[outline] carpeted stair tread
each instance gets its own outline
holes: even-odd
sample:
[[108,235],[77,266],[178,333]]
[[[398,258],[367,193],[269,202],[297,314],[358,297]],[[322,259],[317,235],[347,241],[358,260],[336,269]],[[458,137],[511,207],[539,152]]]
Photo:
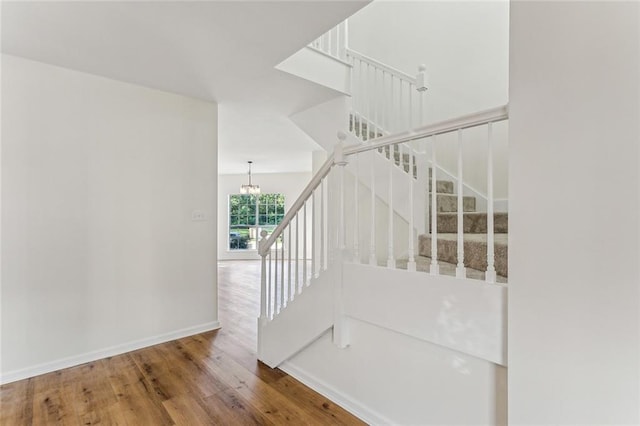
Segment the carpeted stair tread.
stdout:
[[[463,215],[463,225],[464,233],[487,233],[487,212],[465,212]],[[457,233],[457,213],[451,212],[439,212],[437,216],[437,229],[439,233]],[[494,233],[504,234],[508,232],[508,213],[494,213]]]
[[[486,234],[464,234],[464,266],[479,270],[486,270],[487,264],[487,238]],[[494,253],[495,253],[494,262],[497,274],[506,277],[508,276],[508,234],[495,234]],[[457,264],[457,234],[437,234],[438,259],[450,263]],[[431,256],[431,235],[419,235],[419,255],[429,257]]]

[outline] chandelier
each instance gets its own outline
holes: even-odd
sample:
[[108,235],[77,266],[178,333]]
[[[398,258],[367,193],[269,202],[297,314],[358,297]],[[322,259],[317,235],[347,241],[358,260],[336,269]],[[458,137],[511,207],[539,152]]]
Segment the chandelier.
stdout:
[[260,189],[259,185],[254,185],[252,184],[251,175],[251,169],[252,161],[248,161],[248,184],[245,184],[241,185],[240,189],[240,193],[243,194],[260,194]]

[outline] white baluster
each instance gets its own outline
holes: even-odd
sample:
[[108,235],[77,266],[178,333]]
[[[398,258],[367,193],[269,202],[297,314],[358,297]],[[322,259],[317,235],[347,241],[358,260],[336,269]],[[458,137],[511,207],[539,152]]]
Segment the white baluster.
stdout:
[[[419,142],[420,155],[416,158],[418,159],[417,168],[417,175],[419,179],[417,183],[419,188],[423,186],[427,188],[424,205],[425,206],[424,211],[425,211],[424,222],[426,234],[430,233],[431,216],[429,182],[431,177],[429,171],[429,161],[427,157],[428,149],[428,141],[424,139]],[[424,176],[424,173],[426,173],[426,181]]]
[[[413,130],[413,90],[411,90],[411,85],[409,85],[409,128]],[[410,172],[413,173],[413,171]]]
[[362,112],[364,109],[364,96],[365,90],[363,83],[363,63],[360,59],[359,64],[358,74],[359,88],[359,101],[358,99],[359,105],[358,109],[359,115],[359,138],[364,141]]
[[456,270],[456,278],[466,278],[466,269],[464,265],[464,206],[463,202],[464,198],[463,189],[463,148],[462,129],[458,129],[458,177],[457,188],[458,192],[457,197],[457,254],[458,260]]
[[378,69],[374,67],[373,84],[372,88],[373,106],[373,118],[374,124],[373,129],[374,135],[374,139],[378,137],[378,133],[382,133],[378,131],[379,127],[380,120],[378,115],[379,107],[379,101],[380,95],[377,81]]
[[406,116],[403,106],[403,80],[399,78],[398,80],[399,90],[399,95],[398,106],[397,110],[399,127],[399,131],[408,130],[405,126],[405,122]]
[[419,124],[420,126],[424,125],[424,92],[419,92]]
[[[370,68],[368,63],[367,65],[365,82],[366,92],[366,104],[365,102],[367,118],[366,135],[366,139],[368,142],[371,138],[371,88],[369,80],[370,74]],[[375,66],[374,69],[375,71]]]
[[[316,189],[313,189],[311,197],[312,197],[311,224],[311,252],[311,277],[316,278],[318,277],[318,272],[319,268],[317,259],[318,259],[316,246],[318,242],[316,236],[317,235],[316,228],[316,216],[318,209],[316,202]],[[306,237],[306,202],[305,205],[304,223],[303,240],[304,238],[303,247],[304,258],[303,263],[303,269],[304,283],[306,284],[307,280],[306,269],[306,265],[307,261],[306,256],[306,248],[307,244]]]
[[[303,277],[302,286],[308,286],[310,283],[310,277],[307,276],[307,201],[303,205]],[[311,276],[313,276],[313,266],[315,262],[315,257],[314,250],[315,242],[313,234],[312,235],[312,265]],[[315,217],[314,209],[315,211],[315,207],[312,203],[312,222]],[[312,223],[312,232],[314,232]]]
[[279,302],[279,297],[278,264],[278,244],[277,239],[274,241],[275,251],[274,249],[275,256],[273,270],[274,268],[274,316],[279,314],[282,306]]
[[346,60],[347,55],[346,51],[348,46],[348,21],[346,20],[339,24],[339,35],[340,43],[339,58],[342,60]]
[[371,201],[370,218],[371,216],[370,235],[370,247],[369,264],[372,265],[377,266],[376,243],[376,200],[375,177],[375,164],[376,154],[375,150],[371,150],[370,153],[370,181]]
[[384,128],[386,132],[390,131],[389,125],[388,114],[388,107],[389,109],[388,101],[386,80],[386,72],[382,69],[381,76],[382,89],[381,91],[380,114],[381,114],[380,121],[380,125]]
[[321,182],[320,189],[321,187],[321,204],[320,208],[321,212],[320,219],[320,271],[326,270],[326,263],[325,246],[326,238],[325,215],[325,209],[326,205],[325,200],[325,186],[326,177]]
[[[300,243],[299,234],[299,212],[297,212],[295,218],[295,229],[296,227],[295,238],[296,245],[295,252],[295,286],[298,296],[301,292],[299,277],[299,247]],[[306,206],[306,201],[305,204]]]
[[354,231],[353,252],[353,262],[360,263],[359,246],[359,179],[359,158],[357,153],[353,158],[354,172],[354,198],[353,196],[354,204],[354,223],[353,227]]
[[407,265],[407,270],[411,271],[415,271],[416,269],[414,242],[414,175],[413,171],[414,167],[414,158],[413,151],[409,144],[409,178],[410,182],[409,189],[409,240],[408,255],[409,257]]
[[285,294],[286,287],[285,286],[285,244],[284,229],[280,235],[281,241],[281,266],[280,273],[281,271],[280,293],[280,297],[281,309],[285,308],[287,304]]
[[292,236],[291,223],[289,223],[288,230],[288,244],[287,248],[288,260],[287,264],[288,268],[288,302],[293,301],[294,297],[294,292],[292,276],[292,260],[291,256],[292,242]]
[[389,104],[390,112],[389,116],[390,122],[388,129],[390,133],[396,133],[398,129],[397,128],[397,109],[395,105],[396,96],[395,89],[395,81],[396,79],[394,75],[390,73],[390,99]]
[[355,134],[355,120],[356,98],[357,95],[356,90],[356,86],[355,67],[356,59],[350,57],[346,59],[351,63],[351,69],[349,73],[349,90],[351,93],[351,98],[349,102],[350,114],[349,131]]
[[335,28],[333,28],[327,32],[328,42],[328,49],[327,53],[331,56],[335,56],[334,51],[334,32]]
[[437,166],[436,157],[436,153],[437,149],[436,144],[436,136],[432,136],[432,149],[431,172],[431,254],[430,275],[439,275],[438,253],[437,238],[437,191],[436,170]]
[[394,269],[396,266],[394,251],[394,231],[393,227],[394,223],[393,217],[394,213],[393,202],[393,182],[394,154],[392,150],[393,146],[389,146],[390,150],[390,155],[391,161],[389,162],[389,166],[388,183],[389,187],[388,194],[388,252],[387,267]]
[[268,254],[268,272],[267,295],[267,318],[272,320],[273,316],[273,312],[274,312],[272,308],[273,298],[272,271],[272,267],[271,248]]
[[487,261],[486,282],[492,283],[496,282],[495,258],[494,235],[494,195],[493,172],[493,152],[492,148],[493,140],[493,123],[488,123],[488,140],[487,173]]

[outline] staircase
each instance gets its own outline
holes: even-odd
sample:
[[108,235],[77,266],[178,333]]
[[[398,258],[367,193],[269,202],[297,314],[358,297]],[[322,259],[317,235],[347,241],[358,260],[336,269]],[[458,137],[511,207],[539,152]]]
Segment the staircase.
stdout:
[[[454,276],[458,258],[458,197],[454,190],[456,185],[452,180],[436,180],[437,244],[438,260],[441,266],[440,274]],[[487,212],[479,212],[475,196],[462,196],[463,214],[464,265],[467,269],[467,278],[484,280],[487,267],[487,249],[488,217]],[[495,268],[497,275],[497,282],[506,283],[508,275],[508,213],[504,212],[493,213]],[[418,175],[415,155],[400,150],[398,144],[377,149],[390,162],[390,152],[393,152],[393,163],[406,173],[406,177],[416,179]],[[415,259],[417,271],[428,272],[431,259],[432,235],[432,226],[429,222],[429,232],[418,236],[418,255]],[[380,133],[367,132],[367,123],[360,125],[359,121],[350,116],[350,130],[355,136],[364,141],[381,137]],[[428,189],[429,203],[429,211],[432,211],[431,196],[433,180],[429,179]],[[408,258],[400,258],[396,267],[406,270]],[[428,176],[432,176],[432,169],[428,168]],[[409,172],[413,165],[413,173]]]
[[[457,196],[454,191],[455,183],[447,180],[436,180],[437,230],[437,251],[441,274],[455,276],[455,270],[458,259],[458,233]],[[477,203],[475,196],[463,196],[464,265],[467,269],[467,278],[485,280],[484,272],[487,268],[487,248],[488,216],[486,212],[480,212],[476,210]],[[495,267],[497,275],[497,282],[506,284],[508,275],[508,213],[504,212],[493,213],[494,233]],[[431,260],[432,234],[432,228],[430,223],[429,232],[418,236],[418,255],[415,259],[417,271],[429,272]],[[394,149],[394,163],[402,169],[409,175],[410,163],[409,154],[402,154],[402,165],[399,152]],[[398,259],[397,267],[402,270],[407,268],[408,258]],[[388,160],[390,148],[388,147],[379,150]],[[429,179],[429,200],[431,200],[432,183]],[[414,168],[413,177],[417,177],[417,172],[414,159]],[[431,201],[428,210],[432,209]],[[433,172],[429,168],[429,175]]]
[[[422,65],[414,78],[346,48],[338,59],[351,65],[351,97],[343,103],[331,101],[297,115],[295,122],[329,152],[329,156],[271,234],[262,233],[258,251],[262,259],[260,316],[258,320],[258,359],[273,368],[280,367],[312,386],[338,398],[343,379],[357,381],[369,376],[394,353],[415,355],[416,365],[429,367],[436,378],[441,370],[452,371],[452,377],[471,374],[465,363],[489,373],[497,366],[506,366],[506,287],[507,271],[508,213],[493,212],[492,160],[487,160],[487,195],[467,186],[461,172],[453,176],[436,160],[437,146],[457,153],[459,171],[463,170],[462,139],[479,130],[487,130],[487,152],[491,154],[492,124],[509,119],[506,106],[424,126],[423,102],[426,92],[426,77]],[[296,363],[313,365],[323,378],[338,370],[338,393],[296,367]],[[336,144],[319,123],[325,123],[342,122]],[[374,424],[393,424],[373,412]],[[449,142],[448,136],[458,134],[458,145]],[[410,360],[399,357],[393,362],[411,364]],[[465,385],[457,384],[450,387],[464,390]],[[431,386],[425,381],[420,390]]]
[[[450,181],[437,181],[437,246],[438,260],[454,265],[458,263],[458,237],[457,230],[458,226],[457,197],[453,192],[454,184]],[[486,212],[476,212],[476,197],[463,196],[464,266],[481,273],[487,269],[487,236],[488,228]],[[508,247],[508,213],[494,213],[494,235],[495,267],[499,282],[505,282],[508,275],[507,259]],[[419,238],[419,256],[431,259],[432,234],[421,234]],[[470,271],[476,278],[481,276],[468,270],[467,276],[471,277]]]

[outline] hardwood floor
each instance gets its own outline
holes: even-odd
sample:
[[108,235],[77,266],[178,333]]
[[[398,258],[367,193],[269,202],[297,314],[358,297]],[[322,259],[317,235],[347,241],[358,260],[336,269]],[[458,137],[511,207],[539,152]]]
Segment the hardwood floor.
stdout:
[[256,361],[256,319],[259,313],[259,262],[245,261],[219,261],[219,315],[223,328],[117,356],[5,385],[0,388],[0,425],[152,425],[278,425],[286,423],[300,425],[359,425],[363,423],[347,412],[278,369],[273,370]]

